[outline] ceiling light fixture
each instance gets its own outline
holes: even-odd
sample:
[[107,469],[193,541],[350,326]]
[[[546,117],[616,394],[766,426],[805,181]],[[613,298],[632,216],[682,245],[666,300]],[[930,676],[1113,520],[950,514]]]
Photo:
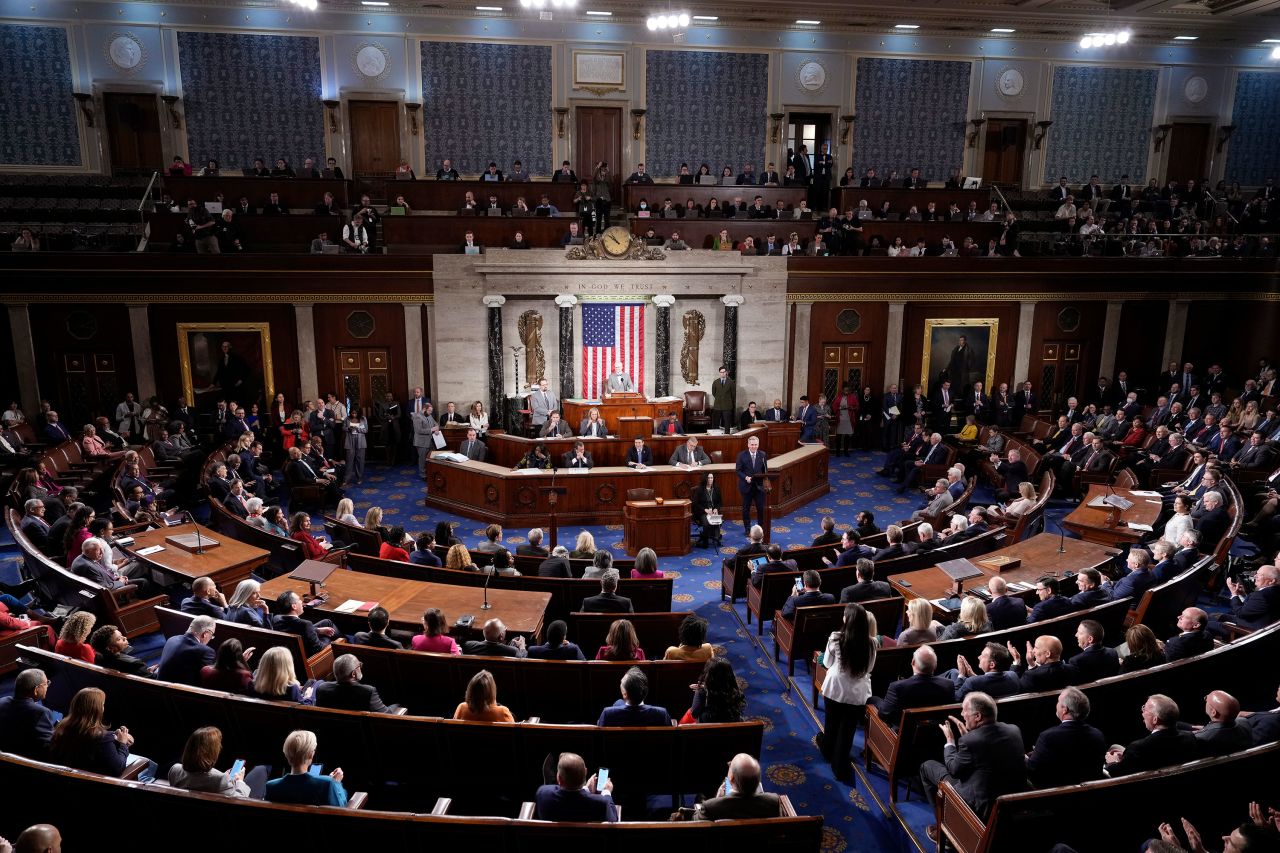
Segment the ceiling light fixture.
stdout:
[[610,17],[614,14],[609,11],[600,11],[588,10],[585,14],[589,16],[606,17]]
[[713,22],[719,20],[719,16],[699,15],[693,15],[692,20]]
[[1176,36],[1173,40],[1182,41],[1193,41],[1199,38],[1196,36]]
[[[521,8],[542,10],[548,6],[548,0],[520,0]],[[549,5],[556,9],[565,8],[571,8],[576,5],[577,0],[550,0]]]
[[1270,38],[1261,40],[1264,43],[1280,43],[1280,39]]
[[1016,32],[1016,30],[1011,28],[993,28],[989,31],[993,33],[1004,34],[1011,34]]
[[503,11],[503,7],[495,6],[475,6],[476,11],[491,12],[499,12]]
[[691,19],[687,12],[679,13],[661,13],[649,16],[646,20],[646,26],[649,31],[660,31],[681,29],[688,26]]
[[821,20],[803,19],[798,19],[794,22],[798,25],[817,26],[821,24]]
[[919,25],[909,24],[898,24],[894,25],[894,29],[907,30],[915,30],[920,28]]
[[1270,57],[1273,60],[1280,60],[1280,47],[1277,47],[1272,50]]
[[1079,46],[1083,49],[1088,49],[1127,44],[1132,35],[1129,29],[1104,33],[1088,33],[1080,39]]
[[287,0],[293,5],[309,11],[316,11],[318,7],[318,0]]
[[361,0],[361,5],[373,7],[386,7],[391,4],[385,0]]

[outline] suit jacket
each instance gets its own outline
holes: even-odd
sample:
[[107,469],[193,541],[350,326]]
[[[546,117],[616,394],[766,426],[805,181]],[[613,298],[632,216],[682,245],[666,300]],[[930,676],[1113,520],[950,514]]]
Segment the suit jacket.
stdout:
[[553,436],[554,437],[570,437],[574,434],[568,424],[561,420],[553,427],[552,423],[549,419],[545,424],[542,425],[538,432],[541,437]]
[[48,760],[49,745],[57,719],[56,714],[35,700],[6,696],[0,700],[0,751],[9,752],[36,760]]
[[906,556],[908,553],[907,549],[900,542],[895,544],[891,544],[884,548],[878,550],[872,558],[876,562],[892,559],[897,557]]
[[1025,661],[1014,665],[1012,669],[1019,677],[1023,692],[1036,692],[1056,690],[1079,683],[1079,672],[1071,665],[1060,660],[1044,665],[1028,668]]
[[958,794],[972,807],[980,818],[985,819],[995,801],[1000,795],[1023,791],[1027,787],[1022,735],[1019,729],[1011,724],[994,722],[982,726],[962,736],[957,745],[944,747],[944,763]]
[[526,543],[517,546],[516,550],[516,554],[520,556],[535,556],[544,558],[548,557],[550,552],[544,547]]
[[590,436],[600,438],[608,437],[608,429],[607,425],[603,420],[598,421],[593,424],[588,419],[584,418],[580,424],[578,432],[579,436]]
[[483,462],[487,454],[487,449],[484,443],[478,439],[472,440],[464,439],[459,446],[459,452],[464,455],[469,459]]
[[987,604],[987,616],[993,630],[997,631],[1025,624],[1027,615],[1025,606],[1021,599],[1007,595],[992,598],[991,602]]
[[539,564],[537,574],[540,577],[549,577],[572,578],[569,561],[563,557],[549,557]]
[[[767,471],[767,454],[762,450],[758,450],[753,464],[749,450],[742,450],[736,459],[735,472],[738,478],[739,492],[745,497],[749,494],[753,494],[758,490],[762,488],[763,476]],[[752,478],[749,484],[746,480],[747,476]]]
[[797,608],[833,604],[837,602],[833,595],[817,591],[805,591],[800,594],[789,596],[781,609],[781,615],[789,618],[794,616]]
[[1079,673],[1078,677],[1081,683],[1086,683],[1119,674],[1120,668],[1119,660],[1115,650],[1099,644],[1094,644],[1087,649],[1069,659],[1068,664],[1076,668]]
[[1136,600],[1149,588],[1155,585],[1155,578],[1151,571],[1145,569],[1131,571],[1111,586],[1112,598],[1132,597]]
[[653,466],[653,457],[652,450],[647,446],[643,446],[638,454],[634,445],[628,449],[626,460],[628,464],[639,464],[649,466]]
[[763,420],[771,422],[786,422],[788,419],[788,411],[784,408],[769,408],[764,411]]
[[780,561],[767,561],[756,570],[752,572],[749,578],[751,585],[759,588],[762,584],[764,575],[771,573],[794,572],[799,572],[798,566],[794,560],[782,560]]
[[1204,757],[1216,757],[1230,754],[1250,748],[1253,744],[1253,736],[1245,718],[1239,718],[1230,723],[1210,722],[1193,735]]
[[127,581],[117,576],[113,569],[109,568],[101,562],[92,561],[82,554],[74,559],[69,567],[72,573],[92,580],[109,589],[114,589],[127,585]]
[[735,408],[736,382],[732,379],[721,379],[717,377],[712,383],[711,389],[712,397],[712,411],[731,411]]
[[540,786],[535,795],[536,817],[541,820],[575,822],[616,822],[618,818],[615,806],[611,798],[600,794],[594,794],[584,789],[565,789],[556,784]]
[[314,624],[297,616],[288,615],[274,617],[273,626],[274,630],[282,631],[300,636],[303,640],[305,653],[308,657],[315,654],[329,644],[328,639],[320,637]]
[[320,707],[331,708],[352,711],[364,711],[380,713],[394,713],[399,706],[387,706],[381,699],[377,691],[373,686],[354,681],[348,682],[326,682],[317,685],[315,692],[315,704]]
[[1013,397],[1013,403],[1014,415],[1019,418],[1025,414],[1032,414],[1038,410],[1038,399],[1032,391],[1031,395],[1024,391],[1017,391]]
[[1020,459],[1016,462],[1010,463],[1007,459],[996,465],[996,471],[999,476],[1003,477],[1005,490],[1011,494],[1017,494],[1019,484],[1029,480],[1029,474],[1026,464]]
[[1027,771],[1033,787],[1044,788],[1076,784],[1101,778],[1107,744],[1104,736],[1098,729],[1082,721],[1067,720],[1042,732],[1027,760]]
[[1022,688],[1019,677],[1009,669],[1003,672],[997,671],[980,673],[960,680],[956,677],[952,679],[957,682],[955,699],[959,703],[969,692],[984,692],[995,698],[1012,695],[1022,692]]
[[781,802],[778,795],[757,790],[750,794],[739,792],[702,801],[698,809],[698,818],[708,820],[736,820],[779,817]]
[[1028,624],[1052,618],[1072,612],[1075,608],[1072,604],[1070,599],[1064,596],[1055,594],[1048,599],[1036,602],[1026,620]]
[[676,448],[671,457],[668,464],[673,465],[686,464],[684,465],[695,464],[702,465],[711,464],[711,460],[707,453],[700,447],[695,448],[695,452],[691,460],[689,450],[687,445],[682,444]]
[[190,634],[185,633],[169,638],[165,643],[159,664],[158,676],[161,680],[194,686],[201,686],[201,668],[213,664],[216,650],[202,643]]
[[1280,619],[1280,585],[1273,585],[1269,587],[1256,589],[1242,600],[1237,597],[1231,598],[1231,606],[1236,622],[1251,629],[1260,629]]
[[527,649],[520,649],[512,645],[481,640],[479,641],[467,641],[462,644],[462,653],[466,655],[477,655],[502,657],[523,658],[527,657]]
[[889,584],[884,581],[871,580],[873,581],[859,581],[842,589],[838,602],[843,604],[891,597],[895,594]]
[[60,545],[55,549],[54,544],[50,538],[51,525],[41,519],[34,516],[23,516],[21,523],[21,530],[35,548],[47,556],[52,556],[61,550]]
[[204,598],[199,598],[193,595],[182,601],[180,608],[181,612],[190,614],[194,616],[206,615],[216,619],[226,620],[227,616],[225,609]]
[[630,599],[613,593],[601,593],[600,595],[588,597],[582,601],[581,612],[606,613],[630,613],[635,611]]
[[672,725],[670,716],[665,708],[646,704],[628,705],[624,699],[619,699],[611,706],[603,709],[597,723],[601,727],[667,726]]
[[1075,609],[1091,608],[1111,601],[1113,597],[1109,591],[1101,587],[1096,587],[1089,590],[1079,592],[1070,598],[1071,603]]
[[550,412],[559,410],[559,400],[551,390],[544,392],[536,388],[529,397],[532,424],[539,425],[546,421]]
[[593,465],[593,461],[590,453],[584,450],[582,460],[578,459],[576,452],[571,450],[562,455],[561,467],[566,468],[577,468],[590,469]]
[[403,649],[404,645],[400,642],[385,635],[385,633],[376,633],[372,631],[362,631],[354,634],[351,640],[354,644],[387,649]]
[[[1253,745],[1258,746],[1280,740],[1280,711],[1273,710],[1265,713],[1257,713],[1245,719],[1253,737]],[[0,731],[4,730],[4,726],[0,726]]]
[[867,701],[876,707],[884,721],[890,725],[896,727],[902,712],[907,709],[949,704],[955,702],[955,684],[949,679],[943,676],[929,676],[914,674],[909,677],[895,681],[889,685],[884,698],[872,697]]
[[1183,632],[1169,639],[1165,645],[1165,654],[1167,663],[1205,653],[1214,648],[1214,637],[1205,630]]
[[1129,774],[1179,765],[1199,758],[1201,750],[1193,734],[1175,729],[1159,729],[1128,745],[1121,760],[1108,768],[1108,775],[1113,778]]
[[265,801],[295,804],[343,807],[347,804],[347,795],[341,783],[326,775],[314,776],[308,773],[300,774],[290,773],[280,778],[266,782]]

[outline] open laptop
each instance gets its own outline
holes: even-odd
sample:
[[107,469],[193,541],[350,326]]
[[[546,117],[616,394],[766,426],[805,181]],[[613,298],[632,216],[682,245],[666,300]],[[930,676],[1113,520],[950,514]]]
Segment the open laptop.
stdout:
[[760,555],[751,558],[747,561],[750,571],[754,572],[764,566],[768,561],[767,555]]
[[402,216],[406,215],[406,208],[399,206],[392,206],[387,211],[388,215],[395,216]]
[[326,168],[320,172],[323,179],[330,179],[328,180],[336,179],[336,175],[333,169]]
[[335,255],[340,253],[340,248],[339,244],[327,243],[322,246],[322,254],[330,254]]
[[966,177],[964,179],[962,188],[966,190],[975,190],[980,188],[983,180],[979,177]]
[[717,178],[712,175],[708,174],[706,175],[699,175],[697,178],[697,183],[701,185],[716,185],[718,182]]
[[220,202],[211,202],[213,201],[205,203],[206,210],[211,214],[217,216],[223,212],[223,204]]

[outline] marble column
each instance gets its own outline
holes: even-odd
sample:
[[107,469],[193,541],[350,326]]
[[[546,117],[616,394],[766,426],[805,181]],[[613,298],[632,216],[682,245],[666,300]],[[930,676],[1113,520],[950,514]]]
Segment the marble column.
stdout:
[[655,367],[655,397],[665,397],[670,395],[671,359],[671,330],[670,326],[671,308],[674,304],[675,296],[661,294],[653,297],[652,301],[656,308]]
[[299,363],[300,399],[312,399],[321,391],[318,378],[313,305],[309,303],[294,303]]
[[723,339],[723,363],[730,377],[737,379],[737,343],[738,321],[738,307],[745,302],[745,298],[738,294],[730,294],[722,297],[720,301],[725,305]]
[[1115,362],[1120,330],[1123,302],[1113,300],[1107,302],[1100,360],[1100,374],[1108,376],[1113,382],[1115,375]]
[[883,385],[885,390],[890,384],[900,384],[900,393],[908,394],[914,382],[903,382],[902,365],[905,301],[891,301],[888,305],[888,313],[886,334],[885,371]]
[[1167,323],[1163,352],[1162,364],[1168,364],[1172,362],[1182,363],[1186,359],[1182,357],[1190,301],[1184,300],[1171,300],[1169,304]]
[[[1013,379],[1016,384],[1031,378],[1029,374],[1032,352],[1032,338],[1034,327],[1036,302],[1029,300],[1020,302],[1020,310]],[[1042,394],[1047,393],[1047,389],[1043,389]]]
[[144,402],[156,394],[156,390],[147,305],[142,303],[130,303],[128,307],[131,336],[134,356],[136,383],[136,399]]
[[[812,303],[802,302],[790,306],[794,314],[794,334],[786,350],[789,363],[787,373],[791,380],[788,397],[784,402],[790,408],[796,408],[800,396],[809,394],[809,349]],[[817,391],[811,396],[814,403],[817,399]]]
[[26,304],[12,304],[8,306],[10,327],[13,340],[13,354],[16,373],[19,383],[21,407],[33,420],[38,412],[41,395],[38,382],[37,365],[28,311]]
[[505,413],[506,411],[503,344],[502,331],[502,313],[501,306],[507,301],[503,295],[491,294],[483,297],[483,303],[488,309],[488,362],[489,408],[491,415],[491,423],[506,425]]
[[403,305],[404,310],[407,384],[409,389],[416,387],[427,387],[424,363],[424,351],[422,329],[422,310],[425,304],[417,302],[408,302]]
[[577,297],[571,294],[561,294],[556,297],[555,302],[558,308],[558,333],[559,337],[558,354],[559,380],[559,400],[576,398],[574,374],[574,307],[578,301]]

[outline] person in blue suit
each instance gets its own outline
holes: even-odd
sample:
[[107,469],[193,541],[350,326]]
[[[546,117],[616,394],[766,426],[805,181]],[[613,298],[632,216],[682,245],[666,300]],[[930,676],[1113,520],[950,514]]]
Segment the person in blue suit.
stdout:
[[670,716],[666,709],[645,704],[649,687],[647,678],[643,671],[636,667],[631,667],[621,680],[621,690],[622,698],[613,705],[604,709],[596,725],[603,727],[636,726],[670,726],[671,722]]
[[286,776],[266,782],[265,799],[269,802],[305,805],[345,807],[349,799],[342,785],[343,773],[342,768],[336,768],[327,775],[314,774],[310,772],[317,748],[317,739],[314,733],[304,730],[295,730],[289,734],[284,743],[283,751],[291,770]]
[[216,619],[201,614],[192,620],[186,633],[169,638],[164,645],[158,669],[158,678],[164,681],[194,686],[201,685],[201,671],[204,666],[213,665],[216,651],[208,645],[215,632]]
[[800,399],[800,405],[794,414],[793,419],[802,424],[801,442],[815,441],[818,417],[818,409],[811,404],[807,395],[802,395]]
[[1027,757],[1027,770],[1032,786],[1039,788],[1045,788],[1076,784],[1101,778],[1107,745],[1104,735],[1096,728],[1085,722],[1090,712],[1090,704],[1086,695],[1077,687],[1067,687],[1059,693],[1055,714],[1061,722],[1058,726],[1047,729],[1040,734],[1032,751]]
[[736,461],[735,470],[738,479],[739,491],[743,501],[743,521],[744,529],[749,535],[751,528],[751,507],[755,505],[757,516],[757,523],[763,524],[766,498],[767,455],[759,448],[760,442],[758,436],[753,435],[748,440],[747,449],[739,453]]
[[1150,569],[1152,562],[1150,553],[1142,548],[1135,547],[1130,550],[1127,560],[1128,572],[1116,582],[1109,581],[1103,584],[1103,588],[1109,590],[1114,599],[1129,597],[1133,598],[1135,603],[1147,589],[1155,585],[1155,577]]
[[579,822],[615,822],[619,819],[612,799],[613,782],[610,778],[603,786],[599,786],[597,775],[593,774],[588,779],[585,761],[578,754],[566,752],[560,754],[557,765],[556,785],[542,785],[535,794],[536,816],[539,820]]
[[35,760],[48,760],[49,745],[56,724],[60,718],[57,713],[45,707],[42,702],[48,689],[49,680],[39,668],[23,670],[16,678],[13,695],[0,699],[0,751],[12,753]]

